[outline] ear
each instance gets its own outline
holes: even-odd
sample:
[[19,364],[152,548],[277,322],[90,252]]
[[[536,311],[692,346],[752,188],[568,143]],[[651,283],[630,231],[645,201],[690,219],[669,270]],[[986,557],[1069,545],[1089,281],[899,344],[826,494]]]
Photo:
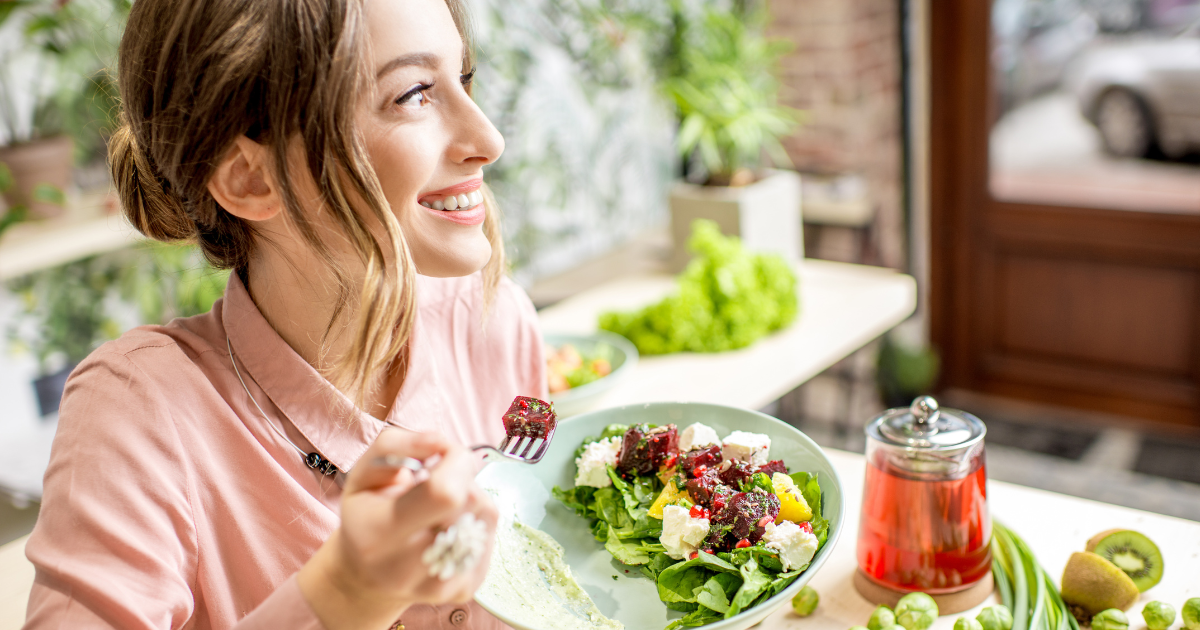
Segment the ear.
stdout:
[[220,206],[233,215],[248,221],[262,221],[274,218],[282,209],[282,203],[272,171],[269,167],[270,157],[267,147],[255,142],[244,136],[238,136],[209,180],[206,187]]

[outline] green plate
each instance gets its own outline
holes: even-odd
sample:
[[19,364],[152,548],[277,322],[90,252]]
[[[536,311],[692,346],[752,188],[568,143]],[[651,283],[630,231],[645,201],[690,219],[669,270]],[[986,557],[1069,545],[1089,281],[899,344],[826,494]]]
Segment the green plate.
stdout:
[[[573,488],[575,450],[586,437],[599,435],[607,424],[675,424],[681,429],[694,422],[707,424],[723,437],[736,430],[767,434],[771,438],[770,459],[782,459],[792,471],[816,472],[823,494],[823,514],[830,522],[828,539],[807,568],[784,592],[732,618],[703,627],[710,630],[742,630],[756,624],[792,598],[825,563],[838,539],[844,519],[843,491],[835,469],[818,445],[800,431],[775,418],[750,410],[700,403],[652,403],[594,411],[561,421],[545,458],[537,464],[499,463],[489,465],[478,476],[485,487],[507,477],[521,478],[523,483],[541,483],[524,495],[532,500],[515,509],[521,520],[553,536],[565,550],[565,558],[576,578],[604,615],[622,622],[627,630],[658,630],[684,614],[669,610],[658,598],[655,583],[616,561],[591,534],[586,521],[548,495],[552,487]],[[476,595],[479,604],[501,620],[520,630],[555,630],[551,628],[529,628],[513,621],[506,611],[506,602]]]

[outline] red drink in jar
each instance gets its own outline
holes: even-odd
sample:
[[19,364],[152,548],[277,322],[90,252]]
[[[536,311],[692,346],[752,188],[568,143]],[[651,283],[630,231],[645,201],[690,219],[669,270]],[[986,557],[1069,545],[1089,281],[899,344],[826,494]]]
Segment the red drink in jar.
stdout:
[[910,407],[889,410],[867,426],[866,471],[857,552],[859,570],[872,581],[894,591],[918,591],[934,594],[949,593],[967,589],[986,577],[991,569],[991,525],[986,496],[986,470],[983,443],[986,428],[978,418],[957,410],[941,410],[931,397],[920,397]]
[[857,551],[859,568],[871,579],[892,589],[936,593],[952,592],[968,587],[984,577],[991,569],[990,537],[991,525],[986,499],[986,468],[981,450],[971,471],[965,476],[953,479],[923,480],[890,464],[886,458],[868,462],[867,466]]

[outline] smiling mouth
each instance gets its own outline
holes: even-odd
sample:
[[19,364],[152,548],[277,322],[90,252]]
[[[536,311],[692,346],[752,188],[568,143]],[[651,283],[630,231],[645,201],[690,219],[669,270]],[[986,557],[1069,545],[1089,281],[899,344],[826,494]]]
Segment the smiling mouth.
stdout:
[[481,191],[477,189],[473,191],[456,194],[450,194],[444,195],[436,199],[434,194],[422,199],[419,203],[423,206],[434,210],[445,211],[467,210],[475,207],[483,202],[483,195]]

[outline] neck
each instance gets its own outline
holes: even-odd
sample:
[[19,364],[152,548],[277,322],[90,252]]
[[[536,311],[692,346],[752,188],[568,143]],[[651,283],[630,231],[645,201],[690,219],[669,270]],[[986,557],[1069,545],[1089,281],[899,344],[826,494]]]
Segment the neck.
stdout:
[[[358,287],[349,287],[348,303],[338,316],[338,320],[330,326],[340,295],[337,281],[327,266],[314,255],[288,256],[287,252],[273,250],[269,247],[260,247],[260,254],[251,261],[248,270],[248,292],[265,319],[280,336],[298,355],[324,375],[346,355],[349,344],[353,343],[351,325],[356,319]],[[339,387],[343,394],[362,405],[363,411],[381,419],[387,416],[403,383],[407,360],[402,356],[393,358],[388,369],[369,383],[366,395]]]

